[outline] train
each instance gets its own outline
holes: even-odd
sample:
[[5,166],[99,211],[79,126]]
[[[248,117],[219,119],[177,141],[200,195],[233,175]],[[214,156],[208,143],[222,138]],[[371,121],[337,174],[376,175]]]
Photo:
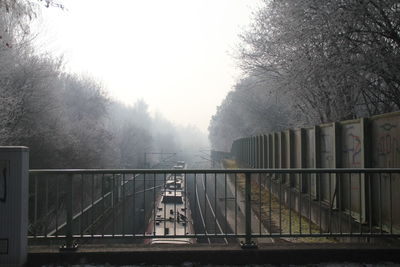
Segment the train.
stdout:
[[[185,173],[172,173],[167,176],[165,182],[161,191],[154,204],[155,206],[149,221],[146,232],[148,235],[152,235],[152,238],[145,240],[145,243],[150,245],[161,244],[188,245],[196,243],[196,238],[184,237],[186,235],[193,235],[194,233],[193,221],[191,213],[190,205],[185,186]],[[186,169],[186,165],[184,161],[178,161],[173,168],[174,170]]]

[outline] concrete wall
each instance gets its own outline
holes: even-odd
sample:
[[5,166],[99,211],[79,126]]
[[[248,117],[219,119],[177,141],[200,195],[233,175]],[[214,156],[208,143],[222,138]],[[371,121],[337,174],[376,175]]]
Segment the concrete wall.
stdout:
[[[265,168],[400,168],[400,112],[395,112],[372,117],[319,125],[312,127],[289,130],[281,132],[267,133],[263,135],[242,138],[234,141],[231,152],[236,159],[250,167]],[[370,222],[374,225],[382,226],[385,231],[400,231],[400,210],[395,208],[400,201],[400,174],[384,175],[344,174],[340,176],[334,174],[281,176],[280,181],[291,188],[311,195],[314,200],[320,200],[328,206],[343,211],[353,217],[354,221]]]
[[[399,114],[394,113],[374,117],[370,119],[369,128],[372,134],[370,141],[370,149],[368,155],[370,155],[371,167],[376,167],[389,168],[400,167],[400,118]],[[400,213],[398,210],[397,206],[400,201],[400,179],[399,175],[396,174],[392,175],[384,175],[371,177],[372,199],[372,214],[373,222],[378,224],[382,223],[385,228],[389,228],[390,217],[392,216],[393,220],[393,226],[398,232],[400,229]],[[394,207],[395,212],[391,215],[389,211],[391,206]],[[383,193],[379,195],[379,190],[373,190],[381,188]],[[390,202],[390,197],[392,197],[392,202]]]

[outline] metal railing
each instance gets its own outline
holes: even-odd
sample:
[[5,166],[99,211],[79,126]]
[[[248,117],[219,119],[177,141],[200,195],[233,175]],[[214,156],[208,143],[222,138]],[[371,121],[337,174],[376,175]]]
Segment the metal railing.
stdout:
[[[29,220],[29,231],[28,236],[30,244],[56,242],[63,243],[65,248],[70,249],[78,242],[89,242],[100,239],[114,239],[120,242],[143,242],[151,243],[151,240],[177,240],[188,239],[188,243],[201,242],[236,242],[238,238],[243,239],[243,247],[254,247],[253,238],[268,238],[272,240],[276,238],[360,238],[365,239],[379,237],[400,238],[400,213],[397,207],[400,200],[400,169],[234,169],[188,170],[30,170]],[[175,204],[167,215],[166,204],[159,200],[168,190],[173,196],[182,195],[186,200],[182,209]],[[165,189],[166,182],[173,180],[175,185],[184,173],[185,178],[182,188]],[[160,233],[155,229],[160,225],[168,223],[172,223],[173,227]],[[178,233],[177,228],[180,224],[184,225],[184,233]],[[164,216],[156,213],[164,207]]]

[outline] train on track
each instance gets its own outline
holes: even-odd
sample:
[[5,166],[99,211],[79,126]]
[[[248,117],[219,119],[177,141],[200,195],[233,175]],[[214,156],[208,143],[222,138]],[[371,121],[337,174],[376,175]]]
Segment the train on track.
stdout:
[[[193,223],[189,201],[186,190],[185,179],[186,178],[184,173],[174,173],[168,175],[161,191],[155,202],[153,212],[149,220],[146,232],[147,234],[152,236],[151,240],[146,238],[145,243],[153,245],[154,244],[179,244],[184,245],[196,243],[196,238],[185,237],[185,235],[194,235],[194,230]],[[180,160],[173,168],[177,170],[186,168],[186,163]]]

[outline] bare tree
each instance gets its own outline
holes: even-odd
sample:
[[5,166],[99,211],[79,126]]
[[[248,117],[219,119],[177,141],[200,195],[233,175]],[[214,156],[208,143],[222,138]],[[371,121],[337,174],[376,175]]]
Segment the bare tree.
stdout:
[[310,121],[315,123],[348,119],[363,115],[369,115],[398,108],[398,62],[399,8],[396,1],[347,1],[331,0],[322,2],[314,0],[302,0],[300,1],[265,1],[265,5],[255,15],[251,28],[242,35],[243,44],[239,49],[239,61],[244,70],[261,76],[274,75],[277,81],[277,87],[282,91],[292,96],[293,106],[306,113]]

